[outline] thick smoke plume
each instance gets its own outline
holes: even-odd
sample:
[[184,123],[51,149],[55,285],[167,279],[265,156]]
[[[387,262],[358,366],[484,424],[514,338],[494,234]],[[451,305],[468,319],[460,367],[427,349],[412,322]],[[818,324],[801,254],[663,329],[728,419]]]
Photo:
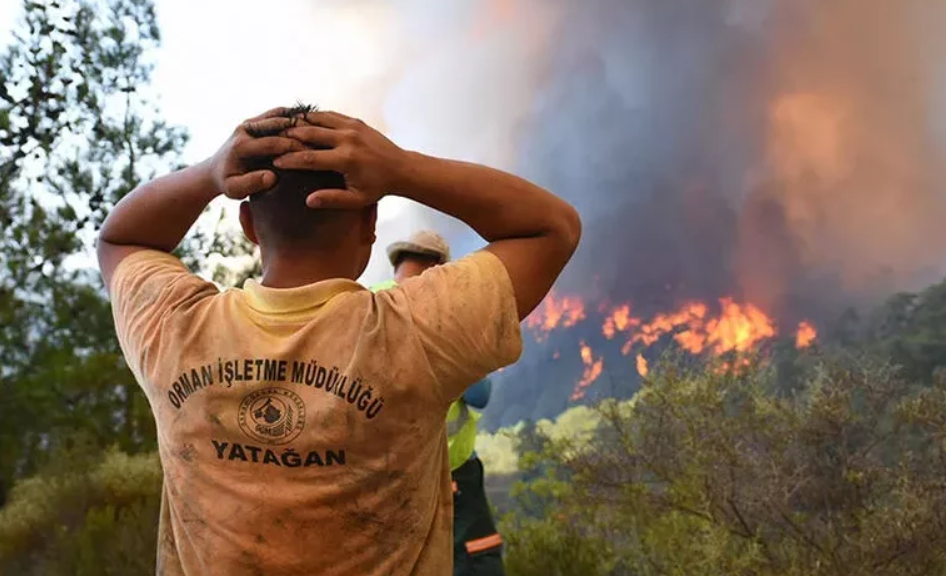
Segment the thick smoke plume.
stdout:
[[[720,0],[587,0],[582,2],[509,0],[453,3],[404,3],[400,16],[430,43],[388,95],[384,114],[393,133],[408,144],[504,166],[537,180],[578,205],[586,223],[584,244],[562,281],[562,288],[601,299],[632,300],[641,310],[663,308],[687,299],[732,295],[755,303],[779,319],[826,318],[843,306],[878,298],[894,290],[913,288],[942,276],[946,262],[944,148],[935,135],[943,120],[934,114],[942,84],[935,65],[946,53],[932,22],[943,22],[945,3],[905,0],[901,2]],[[461,251],[474,243],[449,227]]]
[[[937,24],[946,21],[946,1],[868,2],[858,0],[469,0],[453,3],[415,1],[399,4],[399,17],[421,41],[402,77],[387,94],[384,119],[395,138],[406,145],[499,165],[535,180],[577,205],[586,227],[582,247],[558,284],[559,293],[580,294],[594,314],[596,306],[630,302],[632,313],[644,317],[695,300],[713,302],[722,295],[753,304],[790,331],[803,319],[829,325],[848,306],[866,306],[895,291],[919,288],[946,275],[946,75],[938,64],[946,55],[946,44]],[[553,415],[565,407],[575,382],[584,375],[595,378],[596,395],[623,394],[636,376],[632,358],[621,356],[614,342],[601,339],[600,323],[593,321],[539,344],[528,343],[522,363],[499,376],[497,406],[486,412],[490,426]],[[479,244],[462,226],[411,206],[381,229],[382,236],[409,226],[432,225],[446,230],[460,254]]]

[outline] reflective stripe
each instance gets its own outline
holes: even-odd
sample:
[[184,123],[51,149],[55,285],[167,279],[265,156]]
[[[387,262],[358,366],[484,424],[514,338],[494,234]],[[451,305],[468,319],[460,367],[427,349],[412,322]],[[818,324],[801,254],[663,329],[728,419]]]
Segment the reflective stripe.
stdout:
[[486,537],[466,542],[465,545],[467,552],[471,554],[483,551],[500,546],[503,542],[501,537],[498,533]]

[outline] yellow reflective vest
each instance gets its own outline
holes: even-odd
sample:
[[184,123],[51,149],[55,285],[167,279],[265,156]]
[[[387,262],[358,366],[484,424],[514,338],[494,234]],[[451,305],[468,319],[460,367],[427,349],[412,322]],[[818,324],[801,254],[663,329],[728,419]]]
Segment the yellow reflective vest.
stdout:
[[447,414],[447,428],[450,471],[454,471],[466,462],[472,456],[475,446],[477,427],[477,423],[480,417],[479,413],[470,409],[462,397],[451,404]]

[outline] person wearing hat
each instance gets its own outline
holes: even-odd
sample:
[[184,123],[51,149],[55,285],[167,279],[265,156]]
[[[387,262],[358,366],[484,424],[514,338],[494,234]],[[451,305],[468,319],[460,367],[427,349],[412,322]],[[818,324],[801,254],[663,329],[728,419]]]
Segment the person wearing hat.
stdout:
[[[491,392],[491,381],[487,376],[469,387],[460,398],[451,404],[447,414],[448,449],[454,499],[454,576],[502,576],[504,572],[502,557],[502,539],[496,528],[484,486],[484,468],[474,449],[480,410],[487,406]],[[441,235],[429,230],[414,232],[407,240],[394,242],[387,247],[387,254],[394,271],[394,279],[375,284],[370,288],[375,292],[396,287],[400,283],[422,274],[427,270],[450,261],[450,247]]]
[[400,282],[412,277],[418,276],[426,270],[434,266],[446,263],[450,260],[450,253],[449,246],[443,237],[435,232],[427,230],[423,230],[413,234],[406,240],[395,242],[388,246],[386,252],[394,271],[394,279],[381,282],[372,286],[373,291],[395,287]]

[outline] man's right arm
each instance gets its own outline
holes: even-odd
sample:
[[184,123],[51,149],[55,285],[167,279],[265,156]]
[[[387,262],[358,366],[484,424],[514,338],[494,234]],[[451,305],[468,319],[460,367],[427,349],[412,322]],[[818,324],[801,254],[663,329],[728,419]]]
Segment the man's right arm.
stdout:
[[486,249],[502,261],[509,275],[515,295],[519,318],[523,319],[541,302],[576,249],[581,234],[581,224],[577,212],[568,204],[542,188],[516,176],[480,165],[436,158],[408,152],[393,193],[411,199],[464,221],[490,243]]

